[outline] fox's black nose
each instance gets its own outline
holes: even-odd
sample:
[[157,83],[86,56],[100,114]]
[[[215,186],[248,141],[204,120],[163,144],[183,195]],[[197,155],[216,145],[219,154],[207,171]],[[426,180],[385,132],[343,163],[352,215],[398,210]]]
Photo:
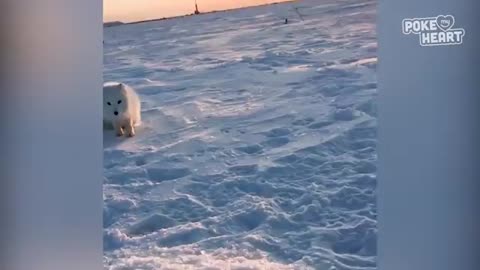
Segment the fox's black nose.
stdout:
[[114,111],[114,115],[118,115],[118,112],[116,111]]

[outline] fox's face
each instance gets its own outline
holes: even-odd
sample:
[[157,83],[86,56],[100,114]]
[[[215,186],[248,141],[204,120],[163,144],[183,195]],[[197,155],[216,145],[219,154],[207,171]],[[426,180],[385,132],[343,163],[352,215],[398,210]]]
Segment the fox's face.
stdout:
[[103,100],[104,116],[113,119],[123,114],[127,110],[126,91],[123,85],[119,84],[117,85],[112,85],[104,86],[103,93]]

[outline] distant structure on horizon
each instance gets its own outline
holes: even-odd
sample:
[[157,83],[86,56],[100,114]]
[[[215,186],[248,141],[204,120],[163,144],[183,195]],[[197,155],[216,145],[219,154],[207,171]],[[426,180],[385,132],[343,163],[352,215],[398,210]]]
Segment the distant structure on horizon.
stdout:
[[125,24],[124,23],[120,21],[113,21],[111,22],[104,22],[103,25],[105,27],[110,27],[117,26]]
[[194,14],[196,15],[200,14],[197,3],[197,0],[195,0],[195,10]]

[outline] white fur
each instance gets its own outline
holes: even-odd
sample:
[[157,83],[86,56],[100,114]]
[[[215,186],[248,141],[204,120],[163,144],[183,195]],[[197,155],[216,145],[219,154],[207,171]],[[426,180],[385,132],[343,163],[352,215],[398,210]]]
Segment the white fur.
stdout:
[[[112,128],[115,130],[117,136],[122,136],[125,134],[130,137],[135,136],[135,128],[141,124],[141,105],[139,97],[133,89],[127,85],[122,83],[105,83],[103,89],[103,118],[104,126]],[[116,111],[118,114],[114,115]]]

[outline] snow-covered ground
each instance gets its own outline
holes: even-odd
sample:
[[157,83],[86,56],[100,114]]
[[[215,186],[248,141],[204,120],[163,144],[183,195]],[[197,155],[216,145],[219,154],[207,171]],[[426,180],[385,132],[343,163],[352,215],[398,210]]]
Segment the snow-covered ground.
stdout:
[[[375,73],[377,47],[375,30],[376,0],[306,0],[296,2],[109,28],[105,29],[104,80],[125,82],[137,89],[142,99],[144,124],[133,138],[116,138],[112,131],[106,131],[104,137],[104,262],[107,269],[272,269],[367,270],[376,269],[376,117],[375,100],[377,89]],[[289,17],[289,24],[282,24],[285,16]],[[293,10],[296,6],[304,21]]]

